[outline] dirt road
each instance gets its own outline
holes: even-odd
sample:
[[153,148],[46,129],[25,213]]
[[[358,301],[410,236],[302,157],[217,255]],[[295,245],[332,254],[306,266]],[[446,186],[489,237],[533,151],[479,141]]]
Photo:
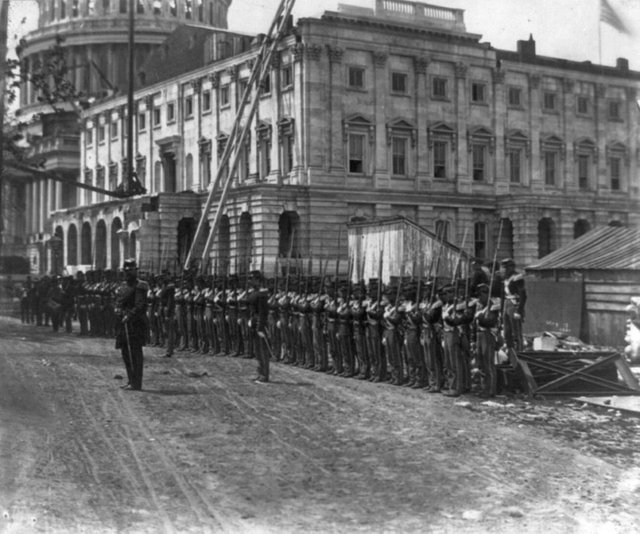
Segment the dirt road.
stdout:
[[[593,447],[585,449],[585,438],[562,434],[554,423],[565,408],[546,405],[543,417],[529,419],[510,415],[532,409],[510,399],[512,408],[494,409],[469,397],[470,404],[416,390],[334,377],[278,364],[273,366],[273,382],[267,385],[253,384],[255,361],[223,357],[180,355],[172,359],[160,359],[161,349],[145,348],[145,378],[142,392],[120,390],[123,367],[111,341],[51,333],[48,329],[21,325],[13,319],[0,320],[0,532],[50,532],[55,533],[292,532],[636,532],[640,530],[640,459],[635,452]],[[617,425],[611,417],[593,423],[607,440],[606,425]],[[637,422],[631,422],[620,439],[638,435]]]

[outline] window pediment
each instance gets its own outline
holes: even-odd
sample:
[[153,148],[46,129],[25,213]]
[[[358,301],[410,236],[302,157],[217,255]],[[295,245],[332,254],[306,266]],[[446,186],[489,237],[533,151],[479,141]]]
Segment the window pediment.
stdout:
[[630,162],[629,151],[628,147],[622,143],[618,141],[614,141],[607,144],[606,149],[607,157],[622,157],[624,160],[626,166],[629,166]]
[[455,151],[457,147],[457,138],[458,138],[456,129],[450,125],[441,121],[437,121],[427,128],[427,143],[430,150],[433,149],[434,140],[446,140],[451,142],[451,150]]
[[357,114],[353,114],[343,119],[343,142],[348,142],[349,133],[354,132],[367,133],[369,145],[372,145],[375,141],[375,125],[364,116]]
[[595,142],[591,139],[586,137],[578,138],[574,143],[574,159],[577,160],[579,155],[592,155],[594,162],[598,162],[598,148]]
[[528,158],[531,154],[531,143],[529,138],[522,130],[516,129],[508,130],[505,136],[505,145],[507,149],[524,148]]
[[404,119],[396,119],[387,123],[386,129],[387,131],[387,144],[391,145],[393,134],[403,134],[408,136],[411,140],[411,146],[415,148],[417,135],[417,130],[413,124]]
[[481,143],[487,144],[491,153],[493,153],[495,149],[495,136],[493,131],[483,126],[477,126],[469,129],[467,133],[468,147],[468,151],[471,152],[474,144]]
[[541,136],[540,141],[540,147],[541,155],[543,155],[545,151],[555,151],[559,152],[562,159],[564,159],[565,155],[566,146],[562,138],[554,134],[550,134]]

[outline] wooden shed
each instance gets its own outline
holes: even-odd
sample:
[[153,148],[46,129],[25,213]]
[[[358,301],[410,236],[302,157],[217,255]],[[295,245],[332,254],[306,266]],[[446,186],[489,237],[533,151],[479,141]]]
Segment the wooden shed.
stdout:
[[[566,318],[567,322],[560,319],[560,324],[566,324],[570,321],[579,326],[579,332],[570,327],[571,333],[594,345],[619,347],[624,345],[626,322],[625,307],[629,304],[631,296],[640,296],[640,230],[622,227],[607,226],[595,229],[528,266],[525,271],[530,275],[528,289],[530,300],[527,306],[535,319],[537,315],[551,318],[548,330],[552,330],[557,318]],[[572,285],[577,288],[579,299],[575,299],[575,293],[567,290]],[[549,298],[540,298],[544,292]]]
[[382,258],[382,282],[388,283],[391,277],[418,277],[419,272],[424,279],[430,274],[435,275],[437,263],[437,276],[443,280],[450,279],[460,258],[459,276],[467,276],[469,268],[469,255],[464,252],[460,253],[460,248],[445,240],[440,240],[436,234],[401,216],[391,218],[348,224],[348,236],[349,258],[353,263],[352,280],[378,278],[381,256]]

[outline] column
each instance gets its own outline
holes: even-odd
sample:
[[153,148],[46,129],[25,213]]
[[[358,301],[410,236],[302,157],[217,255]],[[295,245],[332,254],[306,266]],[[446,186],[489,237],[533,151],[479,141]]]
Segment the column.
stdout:
[[427,117],[428,113],[427,106],[428,99],[427,88],[427,76],[428,60],[424,57],[418,56],[414,57],[415,79],[415,122],[417,129],[416,166],[417,171],[416,176],[416,190],[421,191],[428,189],[430,185],[428,182],[429,166],[429,154],[427,140]]
[[468,150],[468,141],[467,136],[468,128],[469,106],[466,79],[468,67],[466,64],[460,62],[455,65],[455,78],[454,93],[456,112],[456,128],[458,136],[457,151],[457,166],[456,183],[458,192],[471,194],[471,183],[469,175],[469,164],[470,156]]
[[326,143],[328,156],[324,168],[325,172],[343,172],[344,168],[344,150],[343,143],[339,142],[343,139],[342,127],[343,111],[342,106],[344,94],[344,78],[342,62],[344,51],[342,48],[334,46],[327,46],[327,51],[330,63],[329,74],[329,96],[325,115],[329,127],[326,132]]
[[534,193],[542,193],[544,188],[544,182],[543,167],[541,159],[540,140],[540,117],[542,113],[540,98],[540,74],[529,74],[529,81],[528,94],[529,104],[528,108],[529,116],[529,127],[531,144],[530,171],[530,177],[531,191]]
[[386,125],[386,102],[389,91],[389,76],[386,68],[388,56],[385,52],[373,52],[373,59],[374,71],[373,75],[375,82],[372,86],[374,94],[375,132],[374,159],[375,157],[374,180],[374,187],[377,189],[389,189],[391,185],[390,171],[388,167],[388,158],[389,148],[387,144]]
[[493,108],[496,140],[495,145],[495,151],[493,160],[494,178],[494,190],[497,195],[506,194],[509,189],[509,183],[505,173],[506,150],[505,149],[505,133],[504,126],[506,122],[507,112],[506,98],[504,81],[505,79],[505,71],[495,69],[492,71],[493,89]]

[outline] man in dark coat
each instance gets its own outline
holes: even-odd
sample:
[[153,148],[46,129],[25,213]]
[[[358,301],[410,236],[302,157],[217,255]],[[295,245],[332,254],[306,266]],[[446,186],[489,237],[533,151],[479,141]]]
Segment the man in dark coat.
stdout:
[[147,303],[148,284],[142,280],[138,280],[136,263],[134,259],[129,259],[124,262],[125,281],[116,289],[116,315],[119,319],[116,323],[116,348],[121,350],[128,377],[128,383],[122,388],[133,390],[141,390],[142,386],[143,366],[143,354],[142,347],[146,344],[147,334],[147,323],[145,318]]

